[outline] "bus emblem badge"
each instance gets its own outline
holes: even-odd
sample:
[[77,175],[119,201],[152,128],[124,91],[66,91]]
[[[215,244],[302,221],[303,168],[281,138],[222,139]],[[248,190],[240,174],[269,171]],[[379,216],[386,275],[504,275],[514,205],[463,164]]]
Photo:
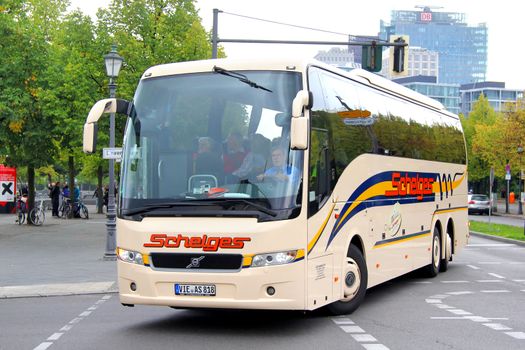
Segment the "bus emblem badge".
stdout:
[[196,268],[200,267],[200,261],[204,259],[205,257],[206,256],[202,256],[195,258],[191,258],[191,263],[187,266],[185,267],[188,269],[192,268]]

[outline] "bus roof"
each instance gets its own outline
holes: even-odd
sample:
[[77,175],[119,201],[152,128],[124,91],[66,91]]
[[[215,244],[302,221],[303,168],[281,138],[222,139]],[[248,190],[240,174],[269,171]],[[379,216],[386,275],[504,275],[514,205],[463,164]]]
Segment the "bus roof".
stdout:
[[291,58],[265,58],[233,59],[229,58],[191,61],[158,65],[148,68],[143,75],[141,79],[146,79],[154,77],[201,72],[211,72],[215,66],[230,70],[270,70],[293,71],[306,71],[308,66],[316,66],[350,78],[361,83],[427,106],[428,107],[439,111],[452,117],[457,117],[454,113],[448,112],[440,102],[393,82],[378,75],[361,69],[354,69],[349,72],[313,59],[305,59],[293,57]]

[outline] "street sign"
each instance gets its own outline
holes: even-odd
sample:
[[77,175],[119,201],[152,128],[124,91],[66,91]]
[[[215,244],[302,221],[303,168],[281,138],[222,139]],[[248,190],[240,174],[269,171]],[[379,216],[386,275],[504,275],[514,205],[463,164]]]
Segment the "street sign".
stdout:
[[6,167],[0,164],[0,206],[4,206],[8,202],[12,202],[15,200],[16,190],[16,168]]
[[122,157],[122,148],[103,148],[103,159],[113,159],[120,160]]
[[511,174],[510,173],[506,173],[505,178],[505,180],[511,180]]

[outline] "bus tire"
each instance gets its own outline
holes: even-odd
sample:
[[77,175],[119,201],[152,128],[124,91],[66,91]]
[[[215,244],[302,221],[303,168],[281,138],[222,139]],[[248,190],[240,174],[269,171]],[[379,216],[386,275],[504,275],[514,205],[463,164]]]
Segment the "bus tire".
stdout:
[[344,294],[344,298],[326,306],[330,313],[336,315],[341,315],[350,314],[358,308],[365,296],[367,287],[368,277],[366,263],[360,250],[354,245],[350,245],[347,257],[347,264],[345,268],[345,274],[342,282],[345,283]]
[[427,276],[431,278],[436,277],[440,270],[441,260],[441,243],[439,230],[436,228],[434,228],[433,233],[432,243],[431,258],[431,262],[426,268],[426,272]]
[[440,267],[440,272],[446,272],[448,269],[449,261],[451,260],[452,244],[452,239],[450,235],[446,234],[444,258],[442,260],[441,258]]

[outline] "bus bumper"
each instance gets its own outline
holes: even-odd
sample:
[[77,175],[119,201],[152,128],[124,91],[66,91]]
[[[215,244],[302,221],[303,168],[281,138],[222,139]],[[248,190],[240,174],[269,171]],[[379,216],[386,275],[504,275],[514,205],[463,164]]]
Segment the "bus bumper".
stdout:
[[[119,293],[121,303],[133,305],[138,304],[170,306],[184,308],[208,308],[305,310],[305,297],[306,282],[305,275],[305,259],[288,264],[274,266],[245,268],[235,272],[194,272],[155,270],[149,267],[118,261],[119,279]],[[197,284],[216,285],[216,296],[184,296],[175,294],[175,284]],[[275,292],[272,296],[268,292],[268,287],[273,287]],[[135,283],[134,292],[130,285]]]

